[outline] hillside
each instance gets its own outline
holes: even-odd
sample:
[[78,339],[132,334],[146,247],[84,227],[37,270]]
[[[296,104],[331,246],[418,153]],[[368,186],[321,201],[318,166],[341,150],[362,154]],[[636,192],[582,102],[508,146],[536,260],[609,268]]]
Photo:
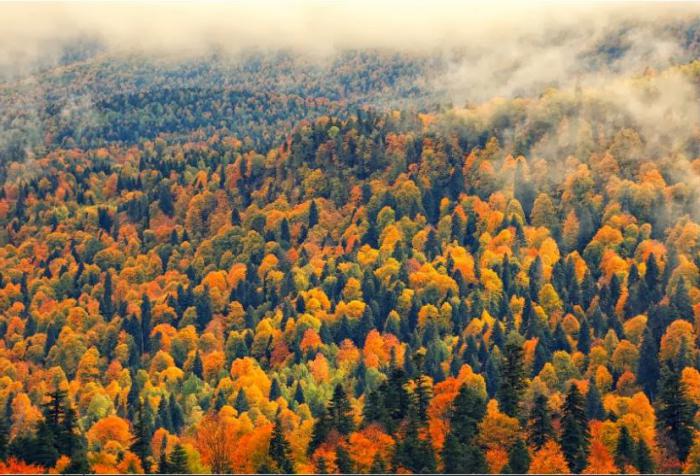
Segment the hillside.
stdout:
[[669,62],[620,73],[625,45],[609,38],[581,59],[581,71],[606,80],[528,85],[515,94],[458,101],[447,82],[461,53],[421,54],[378,49],[350,50],[319,60],[289,52],[253,52],[235,60],[214,55],[194,61],[167,61],[96,50],[0,84],[0,416],[0,472],[133,473],[437,473],[695,473],[700,471],[700,122],[696,23],[689,21],[663,30],[682,41],[682,55]]

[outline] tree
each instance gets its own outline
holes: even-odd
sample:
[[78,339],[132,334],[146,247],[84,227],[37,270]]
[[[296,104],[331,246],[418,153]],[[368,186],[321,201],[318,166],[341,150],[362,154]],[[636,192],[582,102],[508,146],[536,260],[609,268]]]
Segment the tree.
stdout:
[[551,412],[548,406],[548,398],[543,394],[537,394],[534,400],[532,408],[529,417],[529,421],[528,430],[529,438],[535,449],[540,449],[547,441],[553,437],[554,433],[551,420]]
[[615,464],[622,472],[627,465],[631,464],[634,459],[635,445],[626,426],[622,426],[617,441],[615,449]]
[[648,474],[654,472],[654,465],[650,449],[649,447],[643,438],[640,438],[636,447],[635,457],[634,464],[637,468],[641,474]]
[[483,452],[475,442],[479,424],[484,418],[486,411],[486,404],[480,394],[472,388],[466,385],[462,385],[452,404],[452,409],[450,415],[450,430],[446,437],[441,456],[443,461],[445,473],[478,473],[487,471],[487,465]]
[[512,474],[524,474],[528,472],[531,460],[526,444],[522,439],[518,438],[513,446],[509,449],[508,456],[508,466]]
[[318,225],[319,215],[317,206],[315,200],[312,200],[310,206],[309,205],[308,223],[308,227],[309,229],[313,228],[317,223]]
[[512,331],[507,338],[503,354],[503,359],[501,367],[501,386],[498,393],[499,401],[502,411],[511,416],[517,416],[520,402],[525,386],[525,375],[522,342],[522,338],[517,332]]
[[108,320],[112,318],[114,313],[114,307],[112,293],[113,295],[112,283],[112,279],[111,272],[107,271],[105,274],[104,284],[104,288],[101,301],[100,299],[100,310],[104,317]]
[[409,417],[408,427],[404,438],[397,446],[394,456],[394,462],[395,466],[405,468],[414,473],[434,473],[436,464],[434,454],[431,446],[428,441],[419,438],[418,433],[417,417]]
[[589,420],[604,420],[606,416],[599,390],[592,378],[589,382],[588,391],[586,396],[585,409],[586,418]]
[[332,428],[333,423],[327,409],[324,406],[314,424],[312,436],[307,449],[307,454],[311,455],[320,445],[324,443]]
[[694,423],[693,418],[695,412],[693,403],[688,399],[685,386],[680,378],[680,373],[675,371],[668,365],[664,365],[661,371],[660,389],[657,399],[657,421],[660,431],[667,435],[676,446],[675,451],[680,461],[685,460],[692,444]]
[[134,425],[134,437],[130,449],[139,457],[144,468],[147,472],[150,467],[148,459],[151,454],[151,444],[150,446],[152,432],[144,406],[144,402],[140,400],[136,414],[136,421]]
[[328,407],[328,414],[332,423],[332,425],[341,435],[348,435],[354,428],[353,415],[349,400],[341,384],[337,384],[334,390],[333,396]]
[[571,472],[560,447],[557,442],[553,440],[549,440],[544,446],[534,453],[529,470],[529,474],[568,474]]
[[187,455],[185,451],[183,446],[179,443],[177,443],[171,452],[169,460],[168,468],[171,474],[185,474],[190,473],[187,459]]
[[270,456],[281,472],[289,474],[294,472],[294,467],[290,456],[291,452],[290,446],[282,433],[280,421],[278,419],[274,425],[269,447],[269,452]]
[[222,418],[216,413],[208,413],[201,420],[197,428],[195,443],[202,457],[202,461],[209,466],[213,474],[221,474],[230,472],[232,465],[232,456],[236,442],[230,436],[230,423]]
[[660,375],[659,369],[658,350],[654,336],[648,326],[644,332],[643,338],[639,354],[639,359],[637,363],[637,374],[636,372],[637,381],[642,387],[646,394],[653,399],[657,390],[657,385]]
[[336,450],[336,464],[340,473],[343,474],[352,474],[353,472],[352,462],[350,456],[344,446],[339,445]]
[[591,443],[590,451],[588,456],[587,465],[582,474],[614,474],[618,473],[618,469],[613,459],[605,445],[600,440],[596,440]]
[[575,384],[570,384],[563,407],[561,445],[562,450],[566,458],[569,467],[575,472],[580,472],[586,465],[588,445],[588,431],[583,399],[578,388]]

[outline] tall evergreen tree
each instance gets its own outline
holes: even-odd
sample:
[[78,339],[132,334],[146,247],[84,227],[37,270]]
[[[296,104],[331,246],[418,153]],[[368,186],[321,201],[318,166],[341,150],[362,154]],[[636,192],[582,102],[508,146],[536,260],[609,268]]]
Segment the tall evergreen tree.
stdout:
[[294,468],[291,457],[291,449],[289,444],[282,432],[280,420],[277,420],[274,425],[269,448],[269,452],[270,456],[281,472],[289,474],[294,473]]
[[498,393],[498,397],[501,409],[507,414],[514,417],[518,414],[520,401],[525,387],[525,374],[523,352],[523,339],[517,332],[513,331],[508,336],[504,348],[500,379],[501,385]]
[[139,401],[138,407],[136,413],[136,419],[134,423],[134,437],[130,449],[135,454],[140,458],[143,467],[148,473],[150,470],[150,465],[149,458],[151,454],[151,447],[150,445],[152,433],[146,410],[142,401]]
[[639,354],[636,377],[637,381],[648,396],[653,399],[656,395],[658,382],[660,376],[658,356],[658,351],[655,338],[648,326],[644,332],[643,338]]
[[570,468],[575,472],[580,472],[586,465],[589,438],[586,415],[585,414],[583,397],[575,384],[571,384],[566,395],[561,423],[562,427],[561,444],[562,450]]
[[186,474],[190,472],[188,464],[187,455],[185,451],[183,446],[179,443],[177,443],[171,452],[169,462],[169,470],[171,474]]
[[536,449],[540,449],[554,434],[551,418],[551,412],[548,406],[548,399],[546,395],[540,393],[535,397],[529,417],[528,430],[529,440]]
[[508,462],[507,464],[510,474],[527,474],[531,460],[527,446],[522,439],[518,438],[509,450],[508,457]]
[[657,422],[660,431],[667,435],[676,447],[676,454],[681,461],[685,460],[692,444],[694,425],[693,417],[696,411],[693,404],[688,397],[685,386],[680,378],[680,374],[668,365],[664,365],[661,371],[660,387],[657,399]]

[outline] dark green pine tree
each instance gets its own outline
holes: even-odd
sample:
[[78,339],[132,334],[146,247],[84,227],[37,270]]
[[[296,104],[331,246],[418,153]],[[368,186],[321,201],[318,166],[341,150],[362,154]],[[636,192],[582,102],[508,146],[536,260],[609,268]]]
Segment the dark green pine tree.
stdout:
[[466,386],[462,386],[459,393],[453,403],[450,415],[450,428],[441,454],[445,473],[453,474],[458,473],[478,473],[487,472],[487,466],[483,452],[476,442],[478,426],[485,414],[486,406],[484,399],[474,390]]
[[680,460],[684,461],[692,445],[694,425],[693,418],[695,411],[694,405],[687,396],[685,386],[680,378],[680,374],[665,364],[661,371],[660,387],[657,399],[657,422],[659,429],[672,440],[676,447],[676,454]]
[[333,427],[333,423],[327,409],[323,406],[319,415],[314,424],[311,440],[307,448],[307,452],[309,456],[322,444],[323,444]]
[[297,382],[297,383],[294,395],[294,401],[299,404],[302,404],[306,402],[302,387],[300,382]]
[[513,330],[508,336],[504,346],[503,359],[500,371],[500,379],[501,385],[498,392],[498,398],[500,405],[502,411],[511,416],[517,416],[522,395],[525,388],[525,373],[523,355],[523,337]]
[[196,376],[201,379],[203,379],[203,365],[199,351],[196,351],[192,366],[192,373]]
[[150,348],[149,344],[150,340],[150,336],[152,328],[152,306],[149,298],[145,293],[142,297],[141,308],[141,328],[143,343],[143,349],[145,352],[149,352]]
[[644,278],[646,285],[650,295],[649,296],[650,302],[657,303],[661,296],[658,290],[660,273],[657,261],[654,254],[650,253],[646,261],[646,270]]
[[169,400],[170,412],[170,416],[173,427],[173,432],[178,435],[183,428],[185,423],[185,419],[183,409],[177,401],[175,394],[172,394]]
[[435,456],[430,442],[419,437],[419,419],[417,414],[417,410],[413,404],[409,410],[407,427],[404,437],[397,445],[394,455],[394,464],[395,468],[404,468],[409,470],[413,473],[434,473],[436,470],[436,465]]
[[338,468],[339,473],[344,474],[353,474],[353,468],[352,461],[348,452],[343,445],[339,445],[336,450],[336,464]]
[[561,442],[562,451],[572,471],[577,473],[583,470],[586,465],[589,437],[583,397],[575,384],[570,384],[564,404],[561,423],[562,427]]
[[105,274],[104,285],[104,289],[102,297],[100,301],[100,310],[105,319],[109,321],[113,317],[114,311],[112,281],[111,271],[107,271]]
[[527,446],[522,439],[518,438],[509,450],[508,456],[509,456],[507,465],[511,474],[527,474],[531,461],[531,460]]
[[528,433],[530,441],[536,449],[540,449],[547,441],[553,437],[554,433],[551,418],[551,412],[548,406],[548,398],[543,394],[538,394],[535,398],[530,412],[528,426]]
[[178,442],[171,452],[169,462],[169,470],[171,474],[185,474],[189,473],[189,467],[186,453],[183,446]]
[[65,398],[64,401],[63,419],[57,440],[57,447],[59,452],[69,456],[71,460],[68,468],[64,472],[77,473],[86,473],[90,471],[87,456],[87,442],[85,438],[79,431],[76,412],[69,404]]
[[377,229],[376,225],[373,220],[370,219],[368,225],[367,229],[362,237],[362,244],[366,244],[373,248],[378,248],[379,233]]
[[197,331],[202,332],[212,320],[213,316],[212,304],[208,286],[205,286],[203,291],[197,295],[195,301],[196,317]]
[[158,410],[156,422],[156,429],[161,427],[167,430],[171,433],[174,431],[172,423],[170,411],[169,398],[163,396],[160,400]]
[[654,465],[650,449],[644,439],[641,437],[635,449],[634,464],[637,468],[640,474],[649,474],[654,472]]
[[693,309],[685,280],[682,276],[676,285],[675,292],[670,297],[670,305],[675,319],[684,319],[693,322]]
[[39,423],[33,441],[26,450],[28,454],[24,459],[29,463],[37,464],[46,467],[53,467],[58,459],[60,453],[56,450],[55,443],[55,437],[49,424],[44,420]]
[[234,407],[238,412],[240,414],[249,410],[250,408],[248,400],[244,389],[242,387],[237,394],[236,399],[234,403]]
[[331,401],[328,408],[328,413],[335,429],[342,435],[347,435],[354,430],[353,414],[351,406],[346,393],[341,384],[337,384],[335,388]]
[[314,227],[318,222],[319,218],[319,214],[317,206],[315,200],[312,200],[310,205],[309,207],[308,224],[308,228],[310,229]]
[[590,351],[591,343],[590,331],[590,327],[588,323],[588,320],[584,318],[582,320],[578,335],[577,349],[587,356]]
[[587,420],[604,420],[606,416],[606,413],[602,404],[600,393],[592,378],[589,382],[589,389],[586,395],[585,409]]
[[656,396],[658,382],[660,376],[657,343],[648,326],[645,330],[640,350],[639,359],[637,365],[637,381],[648,396],[652,399]]
[[134,435],[130,450],[140,458],[143,467],[146,472],[150,472],[150,467],[149,458],[151,454],[150,442],[152,433],[146,410],[142,401],[139,401],[138,407],[136,412],[133,432]]
[[294,467],[290,456],[291,452],[290,446],[288,442],[284,437],[281,427],[281,423],[278,419],[274,425],[269,447],[269,454],[271,458],[276,464],[280,472],[288,474],[294,473]]
[[623,425],[619,433],[615,449],[614,457],[616,466],[622,471],[624,471],[625,466],[632,463],[635,455],[635,445],[627,427]]
[[275,376],[272,380],[270,391],[269,399],[270,401],[274,401],[282,395],[281,388],[281,386],[278,378]]
[[157,467],[158,474],[171,474],[170,463],[167,457],[166,451],[167,443],[167,438],[163,438],[161,445],[158,461],[158,469]]

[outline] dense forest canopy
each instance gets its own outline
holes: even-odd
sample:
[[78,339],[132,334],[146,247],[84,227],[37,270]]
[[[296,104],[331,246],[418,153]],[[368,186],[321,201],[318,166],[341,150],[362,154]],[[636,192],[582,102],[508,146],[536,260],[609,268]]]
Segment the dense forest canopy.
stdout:
[[129,473],[383,473],[649,473],[700,472],[700,106],[700,17],[671,9],[654,22],[646,15],[569,31],[566,20],[539,36],[518,27],[498,51],[488,41],[419,50],[389,44],[359,44],[317,53],[296,46],[231,51],[220,46],[184,56],[116,50],[111,40],[79,29],[48,47],[41,29],[36,54],[20,65],[11,41],[0,52],[0,332],[0,472]]

